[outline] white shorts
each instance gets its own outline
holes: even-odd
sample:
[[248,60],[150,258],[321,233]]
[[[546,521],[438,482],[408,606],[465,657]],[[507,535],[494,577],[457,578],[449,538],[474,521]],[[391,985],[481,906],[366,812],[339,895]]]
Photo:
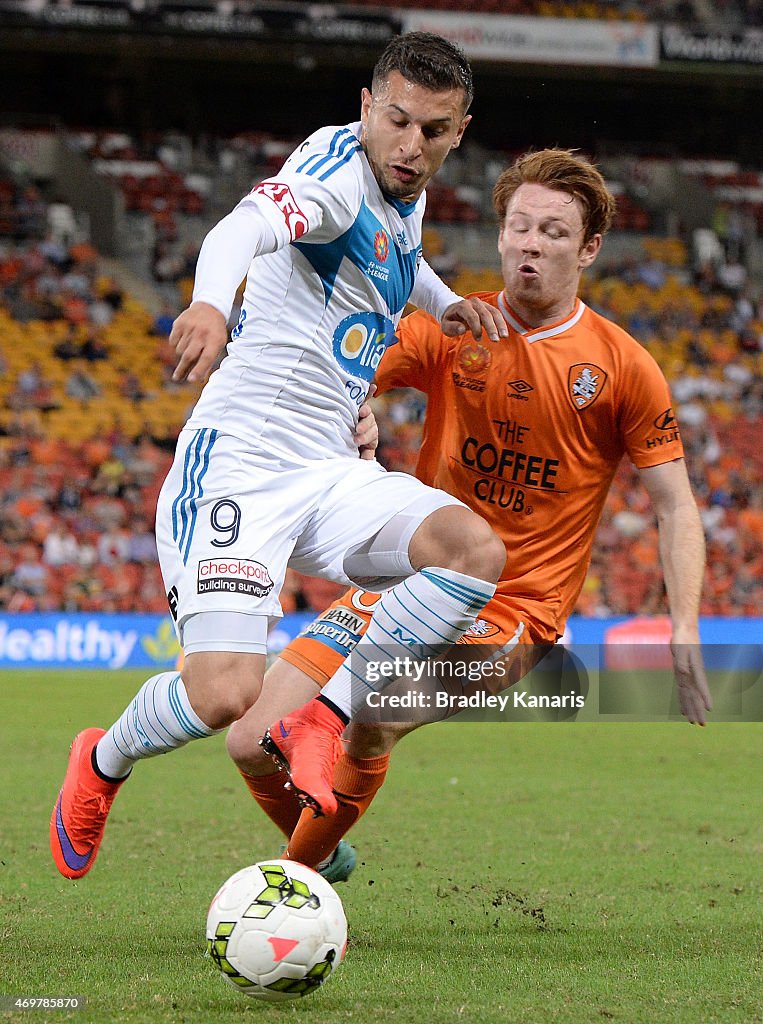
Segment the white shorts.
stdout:
[[[377,462],[337,456],[315,463],[285,465],[278,457],[267,458],[242,440],[209,428],[184,430],[180,433],[174,461],[158,498],[156,529],[157,547],[170,608],[184,648],[184,628],[189,618],[207,612],[254,616],[262,620],[252,626],[242,647],[231,642],[231,625],[218,632],[218,641],[205,636],[203,614],[192,628],[194,650],[264,650],[268,620],[282,615],[278,598],[288,566],[313,576],[372,589],[372,575],[386,588],[413,574],[407,554],[409,540],[418,525],[437,508],[463,504],[444,491],[430,488],[408,474],[387,472]],[[364,553],[363,548],[386,524],[404,512],[406,524],[393,551]],[[220,623],[226,619],[218,614],[208,617]],[[355,578],[347,576],[348,561]],[[346,557],[360,549],[360,556]]]

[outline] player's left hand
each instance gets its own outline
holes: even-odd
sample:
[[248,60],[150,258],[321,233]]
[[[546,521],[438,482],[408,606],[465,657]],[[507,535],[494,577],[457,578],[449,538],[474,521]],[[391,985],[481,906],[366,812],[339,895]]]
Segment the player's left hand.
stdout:
[[707,681],[699,642],[689,643],[676,642],[675,638],[671,645],[671,650],[679,704],[682,713],[690,723],[702,726],[706,725],[706,712],[712,711],[712,701]]
[[500,310],[476,297],[471,297],[452,304],[446,309],[441,320],[441,330],[447,337],[456,337],[471,331],[475,338],[480,339],[483,328],[492,342],[508,336],[508,327]]
[[368,400],[376,393],[376,384],[371,384],[365,401],[359,409],[359,417],[354,439],[358,447],[360,458],[369,461],[374,459],[379,440],[379,434],[378,425]]

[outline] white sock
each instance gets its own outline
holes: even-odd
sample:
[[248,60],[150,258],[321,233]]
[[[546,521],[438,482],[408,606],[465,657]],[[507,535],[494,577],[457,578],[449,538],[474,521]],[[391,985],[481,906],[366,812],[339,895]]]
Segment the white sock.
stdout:
[[212,735],[216,732],[204,724],[191,707],[181,675],[175,672],[165,672],[154,676],[147,681],[120,717],[99,741],[96,748],[96,760],[99,770],[109,778],[118,779],[127,775],[135,761],[159,755],[182,746],[191,740]]
[[321,691],[322,696],[350,718],[364,706],[369,692],[380,692],[394,681],[393,677],[383,677],[371,682],[362,668],[370,662],[382,663],[404,658],[419,660],[433,658],[445,652],[470,628],[479,612],[495,593],[495,584],[450,570],[426,568],[422,570],[387,592],[376,606],[369,627],[351,654]]

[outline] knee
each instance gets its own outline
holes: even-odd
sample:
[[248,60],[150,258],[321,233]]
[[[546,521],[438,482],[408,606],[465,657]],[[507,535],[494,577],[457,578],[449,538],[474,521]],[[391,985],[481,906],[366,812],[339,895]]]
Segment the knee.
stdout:
[[462,550],[462,557],[466,557],[471,568],[458,570],[491,582],[497,582],[500,578],[506,563],[506,551],[505,544],[484,519],[473,513],[469,525],[469,531],[465,549]]
[[214,701],[207,704],[206,717],[200,715],[210,728],[218,730],[225,728],[238,720],[245,715],[251,704],[244,690],[233,692],[229,691],[215,695]]
[[261,733],[257,728],[250,728],[248,723],[240,719],[232,724],[226,736],[226,747],[229,755],[239,769],[249,775],[257,776],[271,774],[277,770],[273,760],[265,752],[259,744]]
[[491,582],[499,580],[506,561],[506,552],[504,544],[485,520],[470,510],[461,506],[453,505],[438,510],[426,519],[414,535],[410,548],[410,559],[413,566],[418,569],[428,566],[445,568]]
[[219,657],[207,653],[191,655],[184,664],[182,675],[188,697],[195,712],[209,728],[217,730],[222,729],[241,718],[253,704],[259,693],[261,685],[261,673],[255,664],[250,661],[251,655],[227,655]]

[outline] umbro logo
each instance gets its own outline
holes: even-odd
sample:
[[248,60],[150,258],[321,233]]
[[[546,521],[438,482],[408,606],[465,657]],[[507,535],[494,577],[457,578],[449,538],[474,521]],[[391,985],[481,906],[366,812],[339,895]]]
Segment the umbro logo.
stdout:
[[523,401],[529,401],[527,394],[535,389],[531,385],[523,379],[517,379],[507,383],[507,397]]

